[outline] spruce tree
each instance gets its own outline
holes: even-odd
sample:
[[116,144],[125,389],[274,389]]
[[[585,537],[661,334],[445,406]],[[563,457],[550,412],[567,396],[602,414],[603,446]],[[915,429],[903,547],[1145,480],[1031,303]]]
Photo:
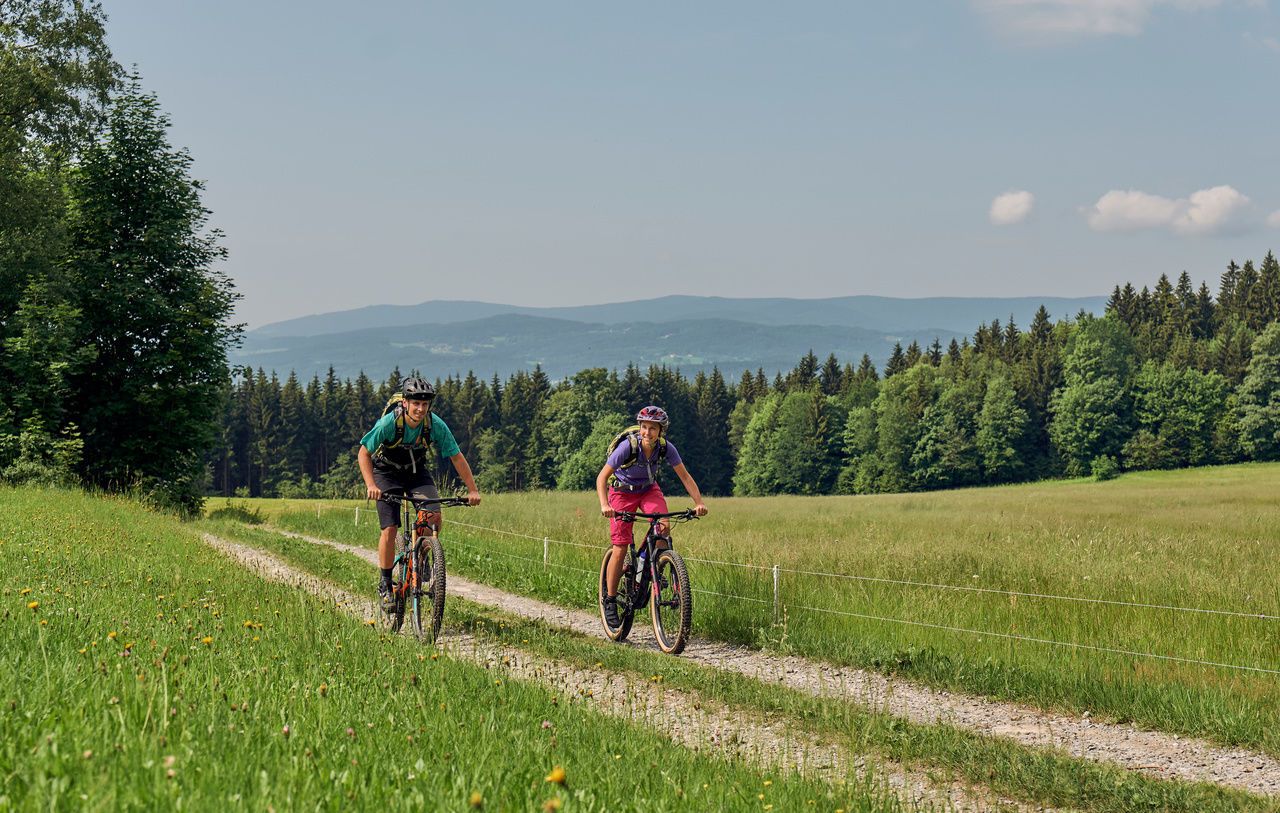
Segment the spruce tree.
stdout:
[[81,312],[80,343],[96,348],[96,361],[75,378],[75,390],[93,405],[84,411],[85,477],[101,486],[139,485],[163,503],[194,514],[202,503],[205,483],[201,454],[214,443],[220,388],[229,374],[226,350],[238,340],[241,328],[228,322],[236,295],[228,279],[213,266],[225,257],[218,232],[205,230],[209,212],[201,203],[202,185],[190,177],[191,155],[167,143],[168,122],[154,95],[142,92],[136,75],[112,106],[106,133],[87,152],[72,182],[71,252],[68,263]]
[[1228,264],[1226,270],[1220,275],[1217,302],[1220,312],[1223,317],[1237,312],[1237,293],[1239,274],[1239,267],[1233,258]]
[[883,377],[887,379],[903,371],[908,367],[903,349],[900,342],[894,344],[895,345],[885,366]]
[[834,353],[831,353],[819,371],[818,377],[823,393],[827,395],[836,395],[841,391],[843,382],[843,371]]

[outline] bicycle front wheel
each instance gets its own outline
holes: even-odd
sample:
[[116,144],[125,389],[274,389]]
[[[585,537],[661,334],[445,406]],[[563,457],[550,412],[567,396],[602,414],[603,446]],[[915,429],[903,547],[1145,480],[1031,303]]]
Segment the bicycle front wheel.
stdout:
[[668,654],[677,654],[683,651],[690,637],[692,616],[692,596],[686,566],[681,556],[672,549],[665,549],[658,552],[655,564],[657,576],[656,593],[651,605],[651,616],[654,633],[660,648]]
[[415,555],[418,583],[412,594],[414,630],[420,641],[434,642],[438,636],[442,625],[446,586],[446,571],[443,547],[437,536],[420,538]]
[[624,559],[624,569],[618,586],[617,603],[617,611],[619,622],[618,627],[611,627],[604,614],[604,600],[607,595],[607,572],[613,549],[605,551],[601,566],[598,588],[598,600],[601,622],[607,637],[614,641],[625,641],[632,627],[634,619],[634,610],[628,597],[632,595],[633,578],[629,575],[635,571],[629,548]]

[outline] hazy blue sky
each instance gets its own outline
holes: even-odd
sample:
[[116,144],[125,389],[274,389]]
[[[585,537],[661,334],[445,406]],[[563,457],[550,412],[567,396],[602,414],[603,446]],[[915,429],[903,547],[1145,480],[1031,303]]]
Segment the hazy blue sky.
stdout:
[[238,317],[252,326],[311,313],[393,302],[464,299],[532,305],[589,304],[673,293],[736,296],[1100,295],[1128,279],[1140,285],[1186,270],[1213,286],[1228,260],[1261,259],[1280,236],[1280,17],[1264,0],[955,0],[951,2],[669,2],[633,3],[218,0],[104,0],[111,46],[121,64],[134,64],[173,121],[170,141],[189,150],[231,257],[224,267],[244,295]]

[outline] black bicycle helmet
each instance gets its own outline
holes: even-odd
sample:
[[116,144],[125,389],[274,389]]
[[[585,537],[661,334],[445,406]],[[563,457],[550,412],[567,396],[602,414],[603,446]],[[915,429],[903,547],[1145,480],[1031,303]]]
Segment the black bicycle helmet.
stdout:
[[425,380],[419,377],[413,376],[404,380],[401,390],[404,400],[432,400],[435,395],[433,386]]

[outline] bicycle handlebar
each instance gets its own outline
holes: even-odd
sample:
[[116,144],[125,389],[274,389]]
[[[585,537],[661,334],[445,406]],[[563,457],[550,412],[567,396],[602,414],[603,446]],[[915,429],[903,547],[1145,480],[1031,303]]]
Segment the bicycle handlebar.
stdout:
[[466,497],[442,497],[438,499],[415,498],[411,495],[391,492],[383,492],[379,500],[393,504],[400,505],[407,501],[417,504],[448,506],[470,506]]
[[699,518],[694,509],[685,509],[685,510],[674,512],[649,512],[627,511],[617,511],[616,516],[626,522],[634,522],[636,518],[650,519],[655,521],[661,519],[670,518],[680,520],[690,520]]

